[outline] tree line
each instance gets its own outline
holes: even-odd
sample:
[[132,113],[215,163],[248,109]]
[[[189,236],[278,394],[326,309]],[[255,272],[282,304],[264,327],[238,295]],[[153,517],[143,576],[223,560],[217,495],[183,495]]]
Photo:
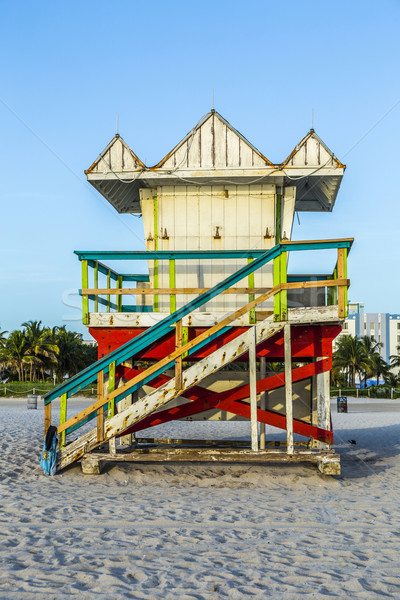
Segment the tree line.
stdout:
[[383,344],[375,341],[369,336],[358,337],[350,335],[343,335],[338,340],[333,355],[332,384],[336,386],[349,387],[356,387],[356,377],[365,386],[368,379],[376,377],[378,386],[381,381],[394,388],[400,384],[399,371],[396,375],[392,370],[400,368],[400,345],[397,350],[399,354],[390,356],[390,364],[384,360],[379,351]]
[[0,380],[42,382],[49,380],[60,382],[67,377],[74,375],[97,360],[97,347],[84,344],[79,333],[67,330],[65,326],[52,328],[43,326],[41,321],[31,321],[22,323],[22,329],[9,332],[0,332]]

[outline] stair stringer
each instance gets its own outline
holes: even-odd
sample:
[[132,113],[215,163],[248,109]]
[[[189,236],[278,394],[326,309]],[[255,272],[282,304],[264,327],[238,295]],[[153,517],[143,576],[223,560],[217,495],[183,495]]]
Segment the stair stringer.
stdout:
[[[59,451],[57,459],[57,470],[63,469],[108,440],[123,433],[131,426],[140,421],[178,396],[185,390],[197,384],[207,377],[238,358],[249,350],[249,335],[253,327],[203,359],[186,369],[183,373],[182,390],[175,390],[175,377],[165,384],[139,400],[120,413],[109,419],[105,422],[104,441],[97,442],[97,427]],[[282,323],[273,323],[273,315],[269,317],[255,326],[256,346],[284,328]]]

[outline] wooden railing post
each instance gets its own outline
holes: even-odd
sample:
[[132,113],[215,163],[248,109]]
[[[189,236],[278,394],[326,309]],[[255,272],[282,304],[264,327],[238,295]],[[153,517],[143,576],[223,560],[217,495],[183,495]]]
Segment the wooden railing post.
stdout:
[[285,389],[286,421],[287,445],[287,454],[293,454],[294,450],[293,431],[293,400],[292,377],[292,361],[291,338],[291,328],[289,323],[284,324],[284,357],[285,379]]
[[[277,286],[282,283],[287,283],[287,252],[283,252],[273,260],[273,287]],[[282,290],[274,295],[274,321],[282,321],[287,320],[287,290]]]
[[[100,442],[104,440],[104,407],[102,404],[97,410],[97,442]],[[104,372],[100,371],[97,375],[97,400],[100,402],[104,395],[103,391],[104,385]]]
[[44,437],[46,437],[47,432],[49,428],[51,425],[51,402],[47,403],[49,404],[45,404],[44,409]]
[[[109,393],[115,390],[115,386],[116,382],[115,378],[116,376],[116,364],[114,360],[109,366],[108,392]],[[108,418],[110,418],[114,416],[115,412],[115,399],[113,398],[109,401],[108,406]]]
[[[282,252],[280,256],[280,283],[287,283],[287,252]],[[282,290],[280,293],[280,316],[282,321],[287,320],[287,290]]]
[[[280,280],[280,256],[273,259],[273,287],[279,286]],[[279,321],[281,312],[281,298],[280,293],[275,293],[273,299],[274,317],[274,321]]]
[[[122,294],[118,294],[116,297],[117,312],[122,312]],[[123,285],[123,280],[122,275],[118,275],[117,278],[117,288],[122,289]]]
[[[67,395],[65,392],[60,398],[60,425],[62,425],[66,422],[67,418]],[[59,446],[61,448],[65,446],[66,438],[66,431],[64,430],[61,434]]]
[[[98,263],[99,262],[95,261],[94,268],[94,288],[97,289],[98,289]],[[98,294],[95,294],[94,305],[94,312],[97,313],[98,311]]]
[[[181,355],[175,359],[175,390],[182,390],[182,355]],[[175,338],[175,349],[178,349],[182,347],[182,320],[176,321]]]
[[[108,269],[107,274],[107,288],[110,289],[111,285],[111,274],[110,269]],[[110,301],[111,297],[109,293],[107,296],[107,312],[110,312]]]
[[[337,275],[337,279],[347,279],[347,248],[338,248]],[[346,317],[347,307],[347,285],[339,285],[338,288],[338,314],[339,318],[343,319]]]
[[254,451],[258,451],[259,447],[258,440],[258,429],[257,406],[257,395],[256,356],[256,327],[250,327],[248,331],[249,341],[248,340],[249,368],[250,400],[250,411],[251,433],[251,449]]
[[[82,297],[82,320],[83,324],[89,324],[89,297],[86,295]],[[89,286],[88,277],[88,260],[82,260],[82,288],[86,290]]]
[[[153,206],[154,228],[154,250],[157,251],[158,249],[158,201],[157,196],[153,196]],[[159,285],[159,263],[158,259],[154,259],[154,288],[158,289]],[[159,298],[156,294],[153,301],[154,311],[158,313],[159,307]]]

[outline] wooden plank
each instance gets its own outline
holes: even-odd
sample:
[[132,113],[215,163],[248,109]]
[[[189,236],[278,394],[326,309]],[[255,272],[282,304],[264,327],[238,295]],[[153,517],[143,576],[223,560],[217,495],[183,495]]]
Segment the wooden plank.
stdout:
[[[182,345],[184,346],[188,343],[189,339],[189,327],[187,326],[183,326],[182,329]],[[187,352],[186,352],[182,354],[182,359],[183,359],[187,356]]]
[[[317,391],[318,397],[317,401],[318,403],[317,407],[318,417],[318,426],[326,430],[331,430],[330,399],[330,371],[320,373],[316,376],[317,380]],[[319,447],[322,448],[330,447],[325,442],[319,441]]]
[[[116,300],[117,308],[117,312],[122,312],[122,295],[117,295]],[[123,283],[122,276],[120,275],[118,275],[117,282],[117,288],[120,289],[123,294],[123,290],[122,287]],[[114,289],[114,293],[115,295],[115,291]]]
[[[273,289],[280,287],[280,256],[273,259]],[[280,294],[276,293],[273,298],[274,318],[276,321],[280,320],[281,309],[280,300],[281,302]]]
[[258,432],[257,409],[257,388],[256,365],[256,346],[255,327],[251,327],[248,331],[249,363],[249,375],[250,397],[250,412],[251,434],[251,447],[253,451],[258,451]]
[[[346,264],[347,248],[339,248],[338,250],[337,273],[338,280],[346,278]],[[338,285],[338,310],[339,318],[344,319],[346,315],[346,287],[343,285]]]
[[292,377],[292,364],[291,341],[291,327],[289,323],[286,323],[284,327],[284,353],[285,375],[285,395],[286,417],[287,447],[287,453],[291,455],[294,451],[293,442],[293,400]]
[[279,293],[280,297],[280,320],[287,320],[287,290],[284,286],[287,282],[287,252],[282,252],[279,258],[280,260],[279,269],[280,267],[280,284],[283,284],[281,293]]
[[[182,354],[176,358],[175,363],[175,390],[182,390]],[[182,346],[182,320],[176,321],[175,340],[175,347],[178,351]]]
[[[67,395],[65,392],[60,398],[60,426],[64,424],[66,424],[65,423],[67,419]],[[65,446],[66,436],[65,431],[61,432],[59,447],[61,448]]]
[[[154,248],[156,252],[159,246],[158,239],[158,200],[157,196],[153,196],[153,207],[154,229]],[[154,279],[153,277],[154,284],[154,288],[158,288],[159,282],[159,260],[154,260]],[[154,311],[158,313],[159,307],[159,300],[158,295],[155,295],[153,301]]]
[[[235,320],[250,309],[269,298],[277,288],[273,289],[256,299],[252,302],[238,310],[189,342],[179,350],[177,350],[148,369],[144,371],[125,384],[103,398],[102,402],[105,403],[138,383],[164,366],[166,366],[176,359],[180,354],[184,355],[189,350]],[[328,312],[330,318],[333,318],[332,310],[328,307],[312,308],[290,309],[289,313],[291,322],[305,323],[320,322]],[[73,417],[69,421],[59,428],[59,431],[75,425],[81,420],[87,417],[100,406],[98,400],[96,402]],[[321,282],[310,282],[318,285]],[[336,307],[332,309],[336,312]]]
[[[97,442],[103,441],[104,437],[104,413],[103,404],[101,404],[97,411]],[[100,403],[103,398],[104,374],[102,370],[97,376],[97,398]]]
[[[196,446],[201,447],[201,446],[241,448],[240,447],[251,449],[251,440],[222,440],[218,439],[214,440],[182,438],[141,438],[137,437],[136,440],[138,446],[142,445],[156,445],[160,446],[165,445],[173,445],[182,446],[186,445],[190,447]],[[266,445],[274,447],[286,447],[286,442],[280,441],[267,441]],[[308,447],[309,442],[307,441],[299,442],[301,441],[296,441],[293,445],[301,447]],[[114,440],[117,438],[111,438]]]
[[[175,264],[175,260],[171,259],[169,261],[169,284],[170,288],[174,289],[176,285]],[[172,293],[170,293],[170,312],[171,314],[176,311],[176,295]]]
[[[266,430],[265,423],[260,423],[260,449],[265,449],[266,445]],[[260,359],[260,376],[262,380],[266,378],[266,359],[263,355]],[[268,392],[262,392],[260,396],[260,409],[265,411],[267,403],[267,396]]]
[[[107,288],[109,289],[111,286],[111,275],[110,270],[108,270],[107,275]],[[109,293],[107,296],[107,312],[110,312],[111,297]]]
[[[89,297],[82,295],[82,322],[87,325],[89,322]],[[87,288],[89,284],[88,277],[88,260],[82,260],[82,288]]]
[[[240,288],[230,288],[220,293],[223,294],[263,294],[274,289],[276,286],[281,285],[280,290],[303,289],[321,287],[330,287],[347,285],[351,284],[347,278],[340,278],[332,280],[306,281],[283,283],[279,284],[280,272],[280,262],[279,257],[273,261],[276,261],[276,272],[274,263],[274,288],[268,288],[262,287],[254,288],[250,287]],[[93,289],[95,288],[84,288],[80,290],[82,296],[99,294],[98,295],[112,294],[117,295],[158,295],[181,294],[203,294],[212,288],[128,288],[124,289],[120,288],[115,289],[111,288]],[[277,284],[275,282],[275,273],[276,277]]]
[[44,437],[46,437],[47,431],[48,429],[51,425],[51,403],[50,403],[44,406]]
[[[94,268],[94,287],[97,291],[98,288],[98,265],[97,261],[95,261]],[[94,304],[94,312],[98,312],[98,295],[96,290]]]
[[260,450],[256,452],[250,449],[212,448],[152,448],[140,449],[140,448],[128,453],[120,453],[116,457],[108,454],[96,453],[88,454],[84,461],[138,462],[233,462],[308,462],[319,463],[330,458],[334,460],[340,461],[340,456],[333,453],[333,451],[324,453],[306,449],[303,450],[299,449],[293,456],[289,456],[285,451],[278,448],[274,449]]
[[[248,275],[248,285],[251,290],[255,287],[255,275],[254,271]],[[250,324],[254,324],[256,323],[256,319],[255,308],[254,308],[249,311],[249,322]],[[253,294],[249,294],[248,301],[250,302],[254,300],[255,299],[255,295]],[[250,258],[248,260],[248,264],[250,264],[252,260],[254,259]],[[239,294],[239,291],[235,292]]]
[[[162,407],[180,393],[175,389],[175,383],[173,379],[143,398],[138,399],[133,405],[108,420],[105,425],[105,439],[121,434],[137,422],[142,420],[149,415]],[[183,383],[184,389],[188,389],[203,379],[239,357],[248,350],[248,333],[244,333],[214,352],[212,358],[206,357],[185,370],[185,377]],[[63,467],[81,457],[84,452],[92,450],[98,443],[95,430],[68,445],[61,455],[59,464]],[[263,322],[253,327],[256,331],[256,344],[260,343],[276,333],[281,328],[281,324]],[[122,388],[117,388],[116,395],[120,392]]]
[[[109,393],[114,391],[115,390],[116,380],[116,364],[114,360],[109,366],[108,392]],[[109,401],[108,406],[108,418],[110,418],[114,416],[115,412],[115,400],[114,398]]]
[[[176,390],[174,381],[165,384],[160,388],[149,394],[144,398],[138,400],[130,409],[118,414],[106,423],[106,433],[108,437],[118,434],[163,406],[178,395]],[[187,389],[196,384],[207,376],[212,374],[239,357],[248,351],[248,345],[249,341],[248,332],[244,333],[212,353],[212,359],[206,357],[185,370],[185,375],[182,388]],[[282,327],[278,324],[267,322],[262,322],[254,327],[257,344],[273,335]]]

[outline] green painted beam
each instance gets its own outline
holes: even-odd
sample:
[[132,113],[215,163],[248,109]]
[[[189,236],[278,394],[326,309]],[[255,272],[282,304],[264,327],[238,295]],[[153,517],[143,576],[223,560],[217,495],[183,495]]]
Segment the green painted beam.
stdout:
[[126,274],[122,274],[121,276],[124,282],[147,282],[151,281],[149,275],[143,274],[132,274],[130,275]]
[[[214,250],[172,251],[75,251],[74,253],[82,260],[96,259],[107,260],[166,260],[173,259],[177,260],[196,259],[216,259],[220,260],[244,258],[258,258],[264,254],[266,250],[258,250],[254,249],[250,250],[245,249],[243,250],[224,250],[218,251]],[[293,251],[316,250],[343,248],[351,249],[352,241],[346,240],[333,241],[309,242],[304,241],[285,243],[280,244],[282,251]]]
[[[89,323],[89,300],[88,296],[82,296],[82,321],[85,325]],[[88,260],[82,260],[82,285],[83,289],[88,289]]]
[[[173,288],[172,289],[176,287],[176,279],[175,264],[175,260],[171,259],[169,261],[169,288]],[[170,294],[170,313],[172,313],[176,311],[176,295],[174,294]]]

